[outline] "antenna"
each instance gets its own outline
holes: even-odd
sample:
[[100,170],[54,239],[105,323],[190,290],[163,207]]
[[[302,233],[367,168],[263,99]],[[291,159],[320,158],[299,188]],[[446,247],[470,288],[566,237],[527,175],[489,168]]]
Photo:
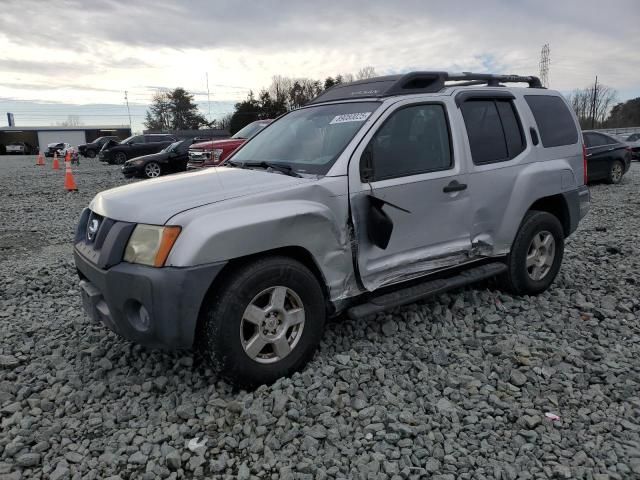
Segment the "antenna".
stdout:
[[[131,117],[128,99],[128,91],[125,91],[125,98],[128,114],[130,129],[131,130],[132,130],[132,126]],[[131,133],[133,133],[132,131]]]
[[549,82],[548,77],[550,61],[550,52],[549,43],[543,45],[540,56],[539,68],[540,72],[540,79],[543,87],[549,87]]

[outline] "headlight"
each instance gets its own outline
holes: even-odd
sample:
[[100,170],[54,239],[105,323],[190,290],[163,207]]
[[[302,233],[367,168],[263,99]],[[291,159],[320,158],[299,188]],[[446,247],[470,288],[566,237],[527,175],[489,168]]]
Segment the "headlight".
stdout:
[[213,149],[212,154],[214,161],[218,162],[223,152],[223,149]]
[[163,266],[181,230],[180,226],[159,226],[138,224],[135,228],[129,240],[125,250],[124,261],[134,263],[157,267]]

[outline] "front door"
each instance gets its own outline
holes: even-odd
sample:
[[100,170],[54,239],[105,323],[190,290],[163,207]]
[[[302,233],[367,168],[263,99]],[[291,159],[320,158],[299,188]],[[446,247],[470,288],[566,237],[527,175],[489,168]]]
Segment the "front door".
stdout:
[[609,172],[611,162],[613,158],[614,145],[611,145],[612,141],[604,135],[593,132],[585,132],[584,137],[587,154],[587,168],[589,179],[592,180],[606,178]]
[[420,276],[433,271],[465,262],[470,249],[469,196],[466,186],[466,170],[455,153],[445,102],[425,103],[418,104],[404,101],[395,105],[385,113],[355,152],[349,167],[350,198],[357,245],[357,266],[361,281],[366,289],[371,290]]

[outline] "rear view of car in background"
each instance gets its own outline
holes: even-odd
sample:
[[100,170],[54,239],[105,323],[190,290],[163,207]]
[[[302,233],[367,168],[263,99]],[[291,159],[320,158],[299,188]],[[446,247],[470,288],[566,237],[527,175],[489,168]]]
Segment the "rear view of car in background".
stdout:
[[640,133],[634,133],[625,137],[625,141],[630,148],[631,148],[632,158],[636,160],[640,160]]
[[12,154],[27,155],[32,153],[32,149],[31,145],[25,142],[13,142],[6,145],[6,154]]
[[251,122],[240,130],[230,138],[226,139],[193,144],[189,150],[189,160],[187,164],[187,170],[197,169],[205,167],[215,166],[220,164],[224,161],[240,146],[267,126],[274,120],[268,119]]
[[631,161],[632,153],[631,147],[627,143],[617,139],[610,135],[594,131],[583,131],[583,137],[585,142],[587,163],[588,179],[589,182],[603,180],[613,184],[620,183],[625,173],[629,170]]
[[78,145],[78,152],[83,156],[90,158],[95,158],[106,143],[112,140],[118,142],[118,136],[103,136],[99,137],[92,142],[86,144]]

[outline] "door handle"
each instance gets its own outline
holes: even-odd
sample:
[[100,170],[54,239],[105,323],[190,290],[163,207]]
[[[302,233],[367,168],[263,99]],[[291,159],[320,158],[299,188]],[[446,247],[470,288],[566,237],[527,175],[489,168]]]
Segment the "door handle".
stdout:
[[443,192],[446,193],[450,193],[464,190],[467,188],[467,184],[460,183],[456,180],[453,180],[447,185],[443,188]]

